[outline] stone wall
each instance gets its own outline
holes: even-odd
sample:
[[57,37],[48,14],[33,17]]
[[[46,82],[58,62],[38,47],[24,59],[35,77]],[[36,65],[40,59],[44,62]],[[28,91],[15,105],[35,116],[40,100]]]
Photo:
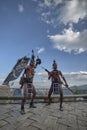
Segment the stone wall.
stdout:
[[[13,95],[11,93],[10,91],[10,87],[6,85],[0,85],[0,95],[1,97],[8,96],[8,97]],[[6,100],[0,100],[0,103],[8,103],[10,101]]]

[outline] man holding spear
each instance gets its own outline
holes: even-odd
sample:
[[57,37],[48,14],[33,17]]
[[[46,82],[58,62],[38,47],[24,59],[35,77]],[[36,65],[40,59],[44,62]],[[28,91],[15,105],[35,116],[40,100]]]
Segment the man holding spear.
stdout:
[[[51,72],[46,69],[45,70],[47,73],[48,71],[48,79],[50,80],[51,78],[51,86],[49,90],[48,95],[49,103],[48,104],[52,103],[51,102],[51,95],[54,90],[55,86],[58,87],[58,91],[60,95],[60,111],[64,110],[63,109],[62,105],[63,101],[63,97],[62,84],[66,84],[65,85],[67,88],[68,86],[68,85],[61,71],[57,69],[57,64],[55,60],[54,60],[52,65],[53,69]],[[63,82],[64,82],[65,83],[63,83]]]

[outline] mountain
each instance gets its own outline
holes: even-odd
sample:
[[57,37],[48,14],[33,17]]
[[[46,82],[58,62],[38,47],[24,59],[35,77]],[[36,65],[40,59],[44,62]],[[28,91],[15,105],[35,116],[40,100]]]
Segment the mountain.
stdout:
[[69,88],[73,89],[77,89],[80,90],[78,89],[83,90],[87,90],[87,84],[83,85],[77,86],[76,85]]

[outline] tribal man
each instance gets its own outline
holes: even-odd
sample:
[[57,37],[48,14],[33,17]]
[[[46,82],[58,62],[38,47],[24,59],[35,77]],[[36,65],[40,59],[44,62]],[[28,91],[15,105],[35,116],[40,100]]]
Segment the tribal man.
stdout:
[[68,85],[61,71],[57,69],[57,64],[55,60],[54,60],[52,65],[53,69],[51,72],[48,72],[48,79],[51,79],[51,86],[49,90],[48,95],[49,103],[48,104],[52,103],[51,102],[51,95],[54,90],[55,85],[57,85],[58,89],[58,93],[60,94],[60,108],[61,112],[63,109],[62,105],[63,101],[63,94],[62,85],[64,81],[66,87],[67,86],[68,88]]
[[32,56],[30,62],[30,63],[25,69],[22,77],[21,78],[20,82],[21,86],[21,89],[23,86],[24,94],[24,98],[22,99],[21,106],[21,114],[24,114],[25,113],[24,106],[29,93],[30,88],[32,92],[32,96],[30,104],[30,109],[32,107],[33,108],[37,107],[35,106],[34,105],[33,101],[36,95],[36,90],[33,84],[33,80],[35,72],[36,71],[34,71],[38,64],[41,64],[41,60],[38,58],[37,57],[36,62],[35,64],[34,57],[35,59],[34,52],[32,49]]

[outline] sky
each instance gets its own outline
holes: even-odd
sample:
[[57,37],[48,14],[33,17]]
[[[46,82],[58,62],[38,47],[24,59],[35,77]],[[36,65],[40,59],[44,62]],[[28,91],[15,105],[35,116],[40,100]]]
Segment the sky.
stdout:
[[57,60],[56,61],[58,65],[58,69],[61,70],[70,86],[75,85],[80,85],[87,84],[87,0],[0,0],[0,83],[1,85],[3,81],[11,71],[13,67],[16,63],[18,59],[24,56],[26,56],[30,57],[32,49],[34,50],[36,58],[38,56],[42,59],[42,64],[37,67],[35,71],[35,75],[34,82],[38,87],[40,85],[49,86],[49,82],[47,78],[47,73],[42,69],[42,65],[50,71],[52,70],[52,66],[53,60]]

